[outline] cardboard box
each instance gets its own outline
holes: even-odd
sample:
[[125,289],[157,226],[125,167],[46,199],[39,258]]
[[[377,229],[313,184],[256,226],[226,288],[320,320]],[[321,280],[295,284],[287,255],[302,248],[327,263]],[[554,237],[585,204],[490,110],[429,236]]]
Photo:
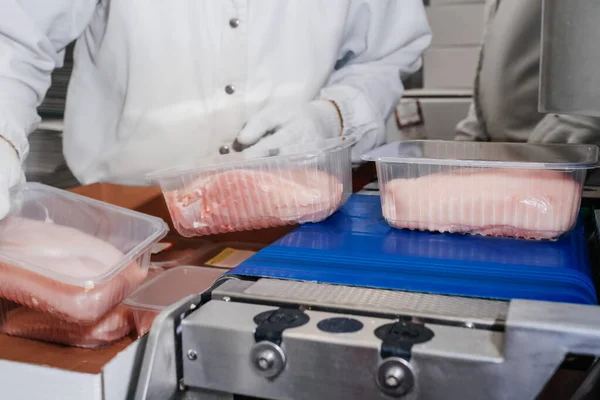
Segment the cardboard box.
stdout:
[[456,48],[431,48],[425,51],[423,64],[424,72],[424,87],[431,89],[448,89],[473,88],[479,56],[480,46],[473,46],[472,47]]
[[428,7],[426,11],[432,34],[432,47],[445,46],[453,46],[480,45],[482,42],[484,26],[484,4],[457,4],[437,7]]
[[0,335],[0,366],[1,398],[6,399],[67,400],[120,400],[128,398],[130,391],[135,389],[131,387],[132,376],[136,376],[142,358],[137,349],[143,348],[143,340],[134,341],[130,338],[126,338],[112,346],[97,350],[89,350],[63,347],[4,335]]

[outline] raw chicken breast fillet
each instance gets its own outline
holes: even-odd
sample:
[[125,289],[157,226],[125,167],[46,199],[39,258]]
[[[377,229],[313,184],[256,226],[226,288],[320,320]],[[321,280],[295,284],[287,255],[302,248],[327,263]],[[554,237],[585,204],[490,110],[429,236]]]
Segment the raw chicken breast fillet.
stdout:
[[55,343],[76,347],[89,348],[98,348],[117,341],[132,332],[134,325],[131,314],[128,309],[122,306],[118,306],[92,325],[83,325],[64,321],[45,313],[24,307],[20,307],[10,311],[6,315],[1,328],[3,332],[9,335],[30,339]]
[[343,200],[343,185],[337,178],[316,169],[286,169],[267,172],[255,170],[233,170],[202,177],[188,185],[183,189],[167,193],[166,198],[176,229],[184,236],[205,235],[245,230],[259,229],[298,223],[317,222],[325,219],[338,209]]
[[550,170],[482,169],[458,169],[445,173],[432,174],[413,179],[394,179],[384,186],[382,200],[384,217],[393,227],[444,232],[457,232],[496,236],[517,237],[531,239],[554,239],[573,227],[575,223],[580,203],[581,186],[567,174]]
[[[115,264],[122,260],[124,255],[109,243],[71,228],[52,223],[14,217],[8,217],[0,225],[0,297],[74,323],[91,324],[103,316],[143,282],[147,274],[147,269],[134,262],[102,285],[94,285],[94,280],[111,271]],[[67,283],[49,277],[18,266],[24,262],[43,271],[89,283],[83,286]]]

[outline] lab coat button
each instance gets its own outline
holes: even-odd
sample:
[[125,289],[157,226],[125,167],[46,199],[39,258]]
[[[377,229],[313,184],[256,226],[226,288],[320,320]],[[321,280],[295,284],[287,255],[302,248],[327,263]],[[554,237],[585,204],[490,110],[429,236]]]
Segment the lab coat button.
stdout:
[[230,150],[229,151],[229,146],[225,145],[224,145],[219,148],[219,153],[223,155],[228,154]]
[[228,85],[225,87],[225,91],[226,93],[231,95],[232,94],[235,92],[235,86],[233,85]]
[[229,20],[229,24],[231,28],[237,28],[240,24],[240,20],[236,18],[233,18]]

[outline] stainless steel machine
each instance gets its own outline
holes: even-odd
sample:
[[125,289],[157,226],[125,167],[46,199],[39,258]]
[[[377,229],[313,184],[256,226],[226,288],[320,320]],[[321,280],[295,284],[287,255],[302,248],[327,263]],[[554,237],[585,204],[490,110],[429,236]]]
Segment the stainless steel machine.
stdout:
[[[583,400],[600,375],[600,307],[524,300],[501,301],[427,294],[265,278],[257,279],[229,275],[221,278],[207,291],[186,299],[164,311],[156,319],[149,334],[135,399],[229,399],[242,396],[270,399],[327,399],[524,400],[535,399],[556,371],[569,360],[591,360],[589,374],[572,399]],[[600,2],[593,0],[546,0],[544,4],[542,84],[540,99],[541,108],[546,111],[600,115],[600,92],[592,82],[600,82],[600,70],[594,61],[600,60]],[[600,213],[596,211],[596,225],[600,219]]]

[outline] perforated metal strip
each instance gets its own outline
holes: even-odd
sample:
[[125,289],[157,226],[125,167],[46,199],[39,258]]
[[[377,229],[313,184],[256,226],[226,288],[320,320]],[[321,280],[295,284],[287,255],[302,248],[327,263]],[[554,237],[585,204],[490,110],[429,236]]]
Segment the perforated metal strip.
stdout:
[[508,309],[508,302],[480,299],[374,289],[303,282],[266,279],[262,279],[252,285],[244,291],[245,295],[266,299],[281,300],[303,304],[312,305],[333,306],[375,312],[382,312],[398,314],[478,322],[492,323],[506,320]]

